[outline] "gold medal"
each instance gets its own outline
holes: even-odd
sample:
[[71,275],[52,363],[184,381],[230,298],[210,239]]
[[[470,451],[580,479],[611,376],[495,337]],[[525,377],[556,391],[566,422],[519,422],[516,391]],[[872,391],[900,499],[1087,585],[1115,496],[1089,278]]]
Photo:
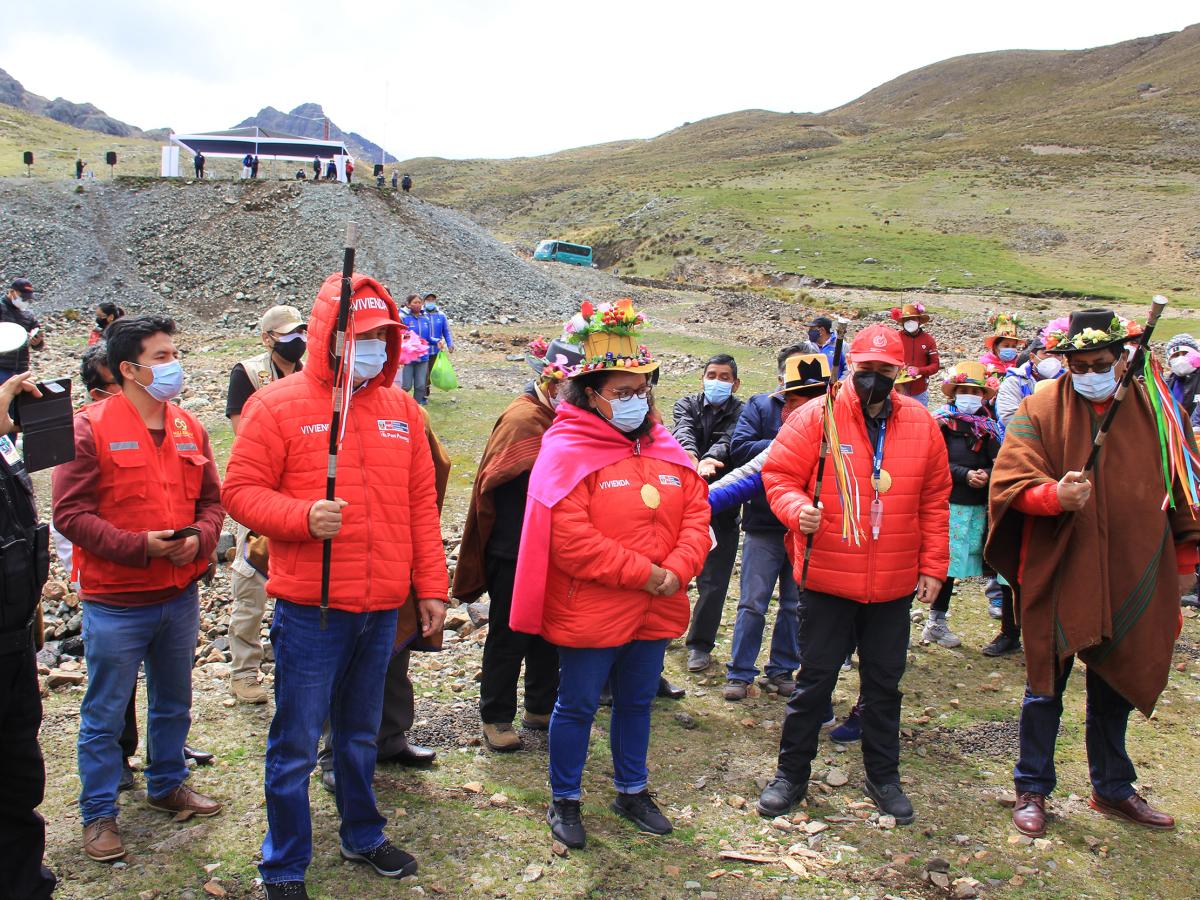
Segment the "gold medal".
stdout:
[[871,484],[874,490],[881,494],[886,494],[890,489],[892,485],[892,476],[885,470],[881,468],[878,477],[871,476]]
[[661,500],[661,496],[659,490],[654,486],[650,484],[644,484],[640,490],[642,500],[646,507],[650,509],[656,509],[660,506]]

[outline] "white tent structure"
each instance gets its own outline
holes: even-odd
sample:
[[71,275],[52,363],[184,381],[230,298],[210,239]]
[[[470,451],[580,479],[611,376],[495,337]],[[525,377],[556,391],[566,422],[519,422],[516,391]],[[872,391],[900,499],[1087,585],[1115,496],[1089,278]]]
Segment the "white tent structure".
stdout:
[[178,177],[178,147],[182,146],[194,155],[199,152],[206,156],[242,159],[248,154],[269,160],[288,160],[309,163],[317,156],[324,161],[334,160],[339,181],[346,182],[345,164],[350,155],[343,141],[312,139],[277,131],[269,131],[256,126],[251,126],[220,131],[171,135],[172,146],[163,147],[163,177]]

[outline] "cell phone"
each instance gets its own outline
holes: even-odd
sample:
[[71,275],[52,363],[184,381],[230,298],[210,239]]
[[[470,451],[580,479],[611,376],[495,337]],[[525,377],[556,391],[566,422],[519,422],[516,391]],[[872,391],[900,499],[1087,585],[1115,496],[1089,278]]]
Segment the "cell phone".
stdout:
[[188,526],[178,530],[163,539],[167,541],[173,541],[185,539],[192,536],[199,536],[200,533],[198,528],[194,526]]

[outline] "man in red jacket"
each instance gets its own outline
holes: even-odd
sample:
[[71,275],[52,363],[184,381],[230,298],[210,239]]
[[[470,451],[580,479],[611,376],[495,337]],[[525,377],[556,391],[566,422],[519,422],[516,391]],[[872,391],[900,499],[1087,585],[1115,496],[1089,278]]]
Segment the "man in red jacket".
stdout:
[[[227,470],[223,496],[232,517],[270,540],[267,593],[277,598],[270,634],[275,656],[275,711],[267,742],[265,787],[268,824],[260,869],[268,898],[307,898],[304,881],[312,850],[308,786],[324,721],[331,723],[341,856],[369,865],[386,878],[415,874],[417,862],[386,839],[372,786],[387,669],[394,642],[398,609],[414,590],[424,636],[441,632],[449,583],[440,530],[433,462],[420,409],[393,381],[399,366],[402,326],[393,298],[373,279],[356,273],[352,280],[353,385],[337,472],[337,500],[325,501],[333,375],[331,361],[341,275],[330,275],[316,298],[308,327],[310,360],[301,373],[262,388],[247,401]],[[322,541],[333,540],[328,620],[323,627],[320,616]]]
[[[791,416],[774,442],[761,474],[771,509],[788,529],[796,580],[800,582],[804,542],[809,534],[815,537],[801,610],[805,657],[783,726],[777,773],[759,797],[758,812],[767,818],[783,815],[805,795],[821,727],[842,663],[857,644],[860,663],[863,756],[867,775],[865,790],[883,812],[905,825],[913,820],[913,808],[899,784],[900,681],[904,672],[909,638],[909,613],[914,591],[919,602],[930,603],[937,595],[949,567],[949,498],[951,483],[946,449],[935,422],[922,405],[892,389],[904,362],[900,334],[885,325],[872,325],[858,334],[851,345],[851,378],[834,400],[833,415],[850,485],[847,516],[843,517],[843,500],[827,473],[820,508],[812,503],[826,407],[810,403]],[[844,538],[843,518],[858,525]]]
[[940,370],[940,360],[935,339],[922,327],[931,320],[922,303],[910,303],[891,310],[891,317],[900,324],[900,335],[903,352],[902,373],[907,378],[896,386],[897,392],[913,398],[928,407],[928,378]]
[[84,408],[75,418],[75,460],[57,467],[53,472],[54,525],[74,545],[79,573],[89,683],[80,711],[78,750],[85,854],[96,861],[114,861],[126,855],[117,822],[117,793],[124,760],[119,741],[140,664],[145,663],[149,702],[147,803],[164,812],[211,816],[221,811],[221,804],[186,787],[184,747],[190,723],[192,665],[199,627],[198,581],[206,571],[224,519],[218,475],[207,433],[194,416],[172,403],[182,390],[183,374],[174,342],[175,322],[159,316],[119,319],[106,332],[109,369],[121,392]]

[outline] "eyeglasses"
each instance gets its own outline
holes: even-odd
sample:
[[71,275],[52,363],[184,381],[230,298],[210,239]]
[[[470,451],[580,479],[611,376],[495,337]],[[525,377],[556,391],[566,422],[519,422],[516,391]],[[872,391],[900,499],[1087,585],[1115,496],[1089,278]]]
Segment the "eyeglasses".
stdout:
[[[636,397],[643,400],[652,394],[653,388],[648,384],[635,390],[627,388],[619,389],[612,393],[612,399],[624,402]],[[605,391],[610,390],[606,388],[598,392],[606,396]]]
[[1089,364],[1074,360],[1068,361],[1068,368],[1072,374],[1084,375],[1090,372],[1098,374],[1104,374],[1110,371],[1115,364],[1115,361],[1099,362]]

